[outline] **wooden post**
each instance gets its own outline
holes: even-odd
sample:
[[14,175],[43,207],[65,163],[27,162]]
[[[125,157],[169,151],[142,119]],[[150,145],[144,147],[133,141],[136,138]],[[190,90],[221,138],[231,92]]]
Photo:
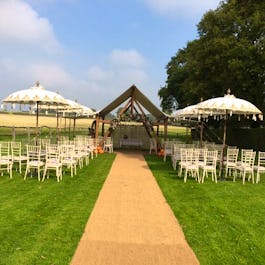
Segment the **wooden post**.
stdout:
[[95,134],[95,139],[99,138],[98,137],[99,127],[99,116],[96,117],[96,121]]
[[76,114],[74,114],[73,127],[73,137],[75,137],[76,131]]
[[101,135],[104,136],[105,134],[105,122],[104,124],[105,117],[103,117],[102,128],[102,130]]
[[167,130],[168,122],[168,118],[165,118],[164,121],[164,141],[168,140],[167,139]]
[[69,126],[68,131],[69,129],[69,136],[68,134],[69,141],[71,138],[71,118],[69,115]]
[[15,141],[16,136],[15,135],[15,127],[12,127],[12,141]]

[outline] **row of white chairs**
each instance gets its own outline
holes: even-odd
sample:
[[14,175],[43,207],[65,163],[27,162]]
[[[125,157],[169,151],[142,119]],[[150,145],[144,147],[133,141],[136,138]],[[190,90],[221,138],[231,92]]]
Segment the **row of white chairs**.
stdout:
[[78,152],[74,145],[61,144],[63,145],[47,145],[45,152],[42,151],[41,146],[33,145],[27,145],[27,157],[26,168],[24,176],[24,179],[26,179],[29,173],[31,176],[35,173],[37,173],[38,179],[40,182],[41,178],[41,171],[43,171],[42,181],[44,181],[46,177],[49,178],[50,171],[55,171],[57,180],[58,182],[62,180],[63,172],[63,167],[69,168],[71,173],[71,177],[76,174],[76,170],[77,166],[82,167],[83,165],[83,161],[86,160],[89,155],[87,152],[80,150]]
[[12,179],[12,173],[13,165],[18,164],[18,169],[19,173],[22,173],[22,164],[26,165],[26,171],[24,177],[26,180],[28,173],[36,172],[38,175],[38,180],[41,180],[40,175],[40,171],[43,170],[44,174],[42,179],[44,180],[47,173],[54,168],[56,172],[57,179],[59,182],[62,178],[62,167],[65,166],[71,170],[71,177],[76,173],[76,166],[83,167],[84,164],[88,165],[90,156],[93,160],[93,153],[97,154],[97,150],[95,141],[87,141],[79,139],[80,140],[75,139],[74,141],[68,142],[61,142],[57,144],[51,144],[47,141],[45,146],[41,145],[26,145],[26,150],[23,150],[21,142],[0,142],[0,170],[2,174],[6,170]]
[[[220,173],[224,172],[225,177],[232,176],[234,181],[238,178],[242,178],[243,184],[245,183],[246,179],[250,180],[254,183],[259,183],[261,173],[265,173],[265,152],[260,151],[256,152],[251,149],[241,149],[239,156],[239,149],[233,146],[228,146],[226,153],[223,157],[222,153],[222,149],[218,146],[218,150],[214,150],[215,147],[211,147],[211,149],[205,148],[193,148],[192,146],[184,144],[173,144],[173,148],[171,156],[172,161],[172,165],[175,171],[177,168],[177,164],[179,164],[180,170],[180,175],[183,170],[183,164],[186,171],[184,175],[184,181],[188,180],[187,179],[187,174],[189,173],[194,176],[197,181],[203,181],[207,170],[211,171],[213,180],[217,183],[216,170],[215,168],[220,167]],[[186,164],[185,159],[189,159],[183,155],[180,150],[190,150],[188,155],[191,156],[191,152],[193,152],[193,158],[189,158],[190,160],[193,159],[192,166],[190,162],[188,168],[185,167]],[[212,156],[213,154],[216,155],[216,161],[208,161]],[[199,176],[200,169],[205,170],[201,177]],[[210,167],[209,167],[208,163],[212,163]],[[217,154],[214,154],[213,151],[216,151]],[[255,172],[256,174],[256,181],[255,178]]]
[[[182,176],[183,171],[184,173],[184,182],[188,181],[187,180],[188,175],[189,175],[199,182],[204,182],[205,177],[211,176],[212,180],[213,181],[217,183],[217,174],[216,172],[217,168],[218,152],[216,149],[215,151],[204,149],[185,148],[181,148],[180,151],[180,163],[179,176]],[[200,171],[202,171],[202,174],[200,174]]]
[[[233,182],[237,177],[241,177],[244,185],[247,175],[249,182],[251,179],[253,183],[260,183],[260,174],[265,172],[265,152],[261,151],[256,152],[252,149],[241,149],[241,151],[237,148],[228,148],[227,150],[226,157],[224,161],[225,173],[225,177],[229,176],[233,176]],[[256,174],[256,181],[255,178],[255,172]],[[257,160],[256,158],[257,155]]]

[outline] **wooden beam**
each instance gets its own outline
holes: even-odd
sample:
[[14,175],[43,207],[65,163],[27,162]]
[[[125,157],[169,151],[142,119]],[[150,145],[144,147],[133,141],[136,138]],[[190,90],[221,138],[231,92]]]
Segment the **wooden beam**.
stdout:
[[136,105],[137,105],[141,112],[143,118],[144,115],[145,116],[146,116],[144,111],[138,101],[135,100]]
[[97,139],[98,138],[99,126],[99,120],[100,120],[98,116],[96,118],[95,132],[95,138]]
[[167,139],[167,130],[168,122],[168,118],[165,118],[164,121],[164,141],[168,140]]
[[119,114],[118,112],[118,116],[120,116],[127,111],[130,106],[131,102],[131,101],[130,99],[122,109],[120,112]]
[[134,105],[135,98],[133,94],[131,97],[131,117],[133,115]]

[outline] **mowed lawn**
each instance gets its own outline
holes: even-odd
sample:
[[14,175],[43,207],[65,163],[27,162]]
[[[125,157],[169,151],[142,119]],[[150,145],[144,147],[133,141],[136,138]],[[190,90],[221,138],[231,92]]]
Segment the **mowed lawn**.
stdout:
[[[54,176],[42,183],[33,178],[28,178],[25,182],[22,176],[15,172],[12,181],[6,174],[0,177],[0,238],[1,242],[0,255],[0,265],[27,264],[69,264],[83,231],[84,227],[111,166],[115,155],[109,154],[101,154],[97,159],[91,160],[89,165],[78,171],[77,177],[71,178],[68,173],[61,183],[57,183]],[[265,206],[265,175],[261,175],[261,181],[258,185],[247,182],[243,185],[241,179],[234,182],[230,179],[226,181],[220,181],[216,184],[207,178],[204,184],[198,184],[192,179],[188,179],[187,183],[183,183],[183,178],[178,177],[177,172],[173,170],[169,158],[164,163],[162,158],[155,155],[147,155],[145,157],[167,201],[181,225],[187,239],[202,265],[259,264],[265,264],[265,224],[264,220]],[[188,135],[186,129],[169,126],[169,133],[171,137],[180,136],[185,140]],[[33,116],[31,126],[35,124],[35,117]],[[14,123],[17,127],[18,121],[15,117]],[[51,123],[55,122],[55,118],[51,118]],[[43,126],[50,126],[46,122]]]
[[149,155],[145,157],[166,199],[180,223],[187,239],[197,256],[202,265],[223,265],[241,264],[247,265],[251,264],[260,265],[265,264],[265,175],[264,173],[261,177],[261,181],[258,185],[248,181],[244,186],[242,180],[232,181],[232,178],[226,181],[220,181],[216,184],[209,179],[206,179],[204,184],[199,184],[193,179],[189,178],[185,184],[183,178],[179,178],[177,172],[173,170],[169,159],[164,163],[161,157]]
[[62,182],[58,183],[53,173],[50,178],[42,182],[38,182],[36,177],[29,177],[25,180],[18,172],[14,172],[13,179],[9,179],[9,175],[0,176],[0,240],[1,244],[0,251],[0,265],[33,265],[38,264],[53,265],[64,265],[69,264],[80,239],[89,216],[93,209],[96,200],[112,164],[115,154],[100,154],[98,157],[91,160],[89,165],[79,169],[76,176],[70,177],[69,172],[64,175]]

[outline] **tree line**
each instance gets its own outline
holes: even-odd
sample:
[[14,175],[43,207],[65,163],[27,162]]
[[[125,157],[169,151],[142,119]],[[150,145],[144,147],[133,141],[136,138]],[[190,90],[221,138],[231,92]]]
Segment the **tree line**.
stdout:
[[198,38],[187,43],[186,47],[179,49],[166,66],[167,75],[167,79],[164,86],[160,88],[158,94],[160,98],[163,111],[170,113],[175,109],[184,107],[212,97],[223,96],[229,87],[236,97],[246,99],[254,104],[265,113],[265,55],[264,51],[265,41],[265,1],[257,0],[229,0],[225,1],[221,1],[215,10],[211,10],[204,14],[201,20],[197,26]]

